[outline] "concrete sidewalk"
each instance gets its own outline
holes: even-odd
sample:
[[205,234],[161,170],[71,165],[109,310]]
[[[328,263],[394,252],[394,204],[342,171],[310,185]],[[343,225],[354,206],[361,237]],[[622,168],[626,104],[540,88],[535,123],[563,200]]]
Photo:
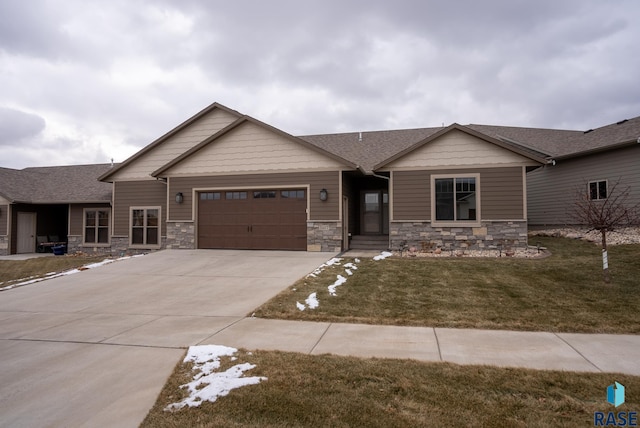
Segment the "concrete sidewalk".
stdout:
[[361,357],[398,358],[431,361],[590,372],[619,372],[640,376],[640,336],[468,330],[441,328],[382,326],[246,318],[254,309],[330,258],[326,253],[208,250],[165,250],[142,257],[119,261],[102,267],[0,292],[0,426],[101,426],[134,427],[139,425],[156,399],[172,370],[190,345],[215,344],[254,349],[291,351],[314,355],[328,353]]
[[390,326],[275,320],[244,318],[200,343],[217,344],[249,349],[259,349],[298,352],[314,355],[328,353],[347,356],[410,359],[433,362],[448,362],[460,364],[475,364],[550,370],[586,372],[614,372],[640,376],[640,336],[632,335],[586,334],[485,330]]

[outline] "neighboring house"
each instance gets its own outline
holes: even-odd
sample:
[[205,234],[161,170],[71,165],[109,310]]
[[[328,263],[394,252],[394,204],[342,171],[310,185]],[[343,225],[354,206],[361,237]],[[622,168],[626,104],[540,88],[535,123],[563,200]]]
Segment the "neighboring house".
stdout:
[[584,131],[570,131],[471,125],[473,129],[506,141],[516,142],[521,145],[530,147],[544,153],[548,161],[544,167],[536,169],[527,175],[528,221],[530,226],[570,225],[575,223],[571,215],[578,192],[589,191],[589,197],[595,200],[604,200],[609,196],[611,187],[619,181],[617,191],[629,190],[628,204],[640,203],[640,116],[591,130]]
[[[64,206],[58,218],[68,217],[68,226],[58,234],[66,234],[70,251],[136,252],[164,248],[272,249],[335,252],[369,244],[378,249],[414,246],[421,248],[494,248],[498,246],[526,246],[529,218],[549,209],[539,207],[538,196],[527,198],[527,191],[539,195],[538,178],[573,162],[573,157],[561,157],[587,146],[587,142],[610,138],[601,144],[613,152],[612,133],[597,130],[587,134],[580,132],[454,124],[447,127],[305,136],[296,137],[215,102],[117,166],[86,166],[103,169],[99,178],[102,197],[65,200],[65,192],[92,180],[67,180],[69,185],[52,189],[48,201],[12,197],[6,188],[3,174],[0,180],[0,254],[4,235],[6,252],[21,252],[17,245],[17,213],[35,209],[34,205]],[[20,171],[0,169],[8,177],[23,175],[25,195],[32,195],[30,172],[47,168],[30,168]],[[619,150],[628,150],[632,164],[637,165],[637,148],[625,141]],[[546,184],[549,198],[554,197],[559,183]]]
[[0,255],[20,253],[32,253],[36,251],[51,251],[52,244],[62,244],[77,248],[86,248],[92,250],[97,246],[109,247],[110,231],[110,223],[104,219],[110,217],[111,205],[111,185],[97,181],[98,176],[104,174],[113,165],[81,165],[73,166],[28,168],[21,170],[0,168]]

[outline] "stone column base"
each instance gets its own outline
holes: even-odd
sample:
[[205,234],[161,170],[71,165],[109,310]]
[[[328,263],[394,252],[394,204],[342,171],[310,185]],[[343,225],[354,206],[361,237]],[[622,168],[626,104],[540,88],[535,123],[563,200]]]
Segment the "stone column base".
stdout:
[[307,251],[314,252],[340,252],[342,249],[342,222],[338,221],[307,221]]

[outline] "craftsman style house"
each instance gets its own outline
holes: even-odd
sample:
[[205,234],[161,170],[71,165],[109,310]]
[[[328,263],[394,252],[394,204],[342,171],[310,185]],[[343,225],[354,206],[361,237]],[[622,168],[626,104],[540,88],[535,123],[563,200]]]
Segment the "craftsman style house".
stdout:
[[[221,105],[216,102],[162,136],[119,165],[91,165],[79,167],[29,168],[19,171],[0,168],[0,254],[43,249],[42,237],[46,236],[45,245],[53,243],[52,237],[67,243],[69,251],[120,253],[169,248],[271,249],[338,252],[355,246],[398,249],[403,245],[450,248],[491,248],[499,245],[524,246],[527,242],[528,213],[539,213],[527,198],[527,180],[534,174],[545,174],[565,162],[561,152],[550,151],[551,147],[567,149],[565,141],[577,141],[583,132],[452,124],[448,127],[306,136],[295,136]],[[66,168],[71,175],[74,168],[93,177],[68,180],[63,188],[31,194],[33,173],[48,169],[49,174]],[[76,184],[87,192],[72,198],[63,193],[75,191]],[[544,192],[544,185],[536,184],[535,192]],[[637,159],[637,147],[627,147]]]

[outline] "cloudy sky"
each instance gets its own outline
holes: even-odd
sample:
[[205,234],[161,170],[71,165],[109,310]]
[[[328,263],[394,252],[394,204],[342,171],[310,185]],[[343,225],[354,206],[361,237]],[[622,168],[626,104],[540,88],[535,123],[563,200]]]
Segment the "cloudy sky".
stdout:
[[481,1],[381,0],[271,0],[267,1],[143,0],[0,0],[0,167],[19,168],[33,166],[119,162],[215,101],[296,135],[353,131],[410,128],[472,123],[574,129],[588,129],[640,115],[640,2],[634,0],[606,2],[599,0],[485,0]]

